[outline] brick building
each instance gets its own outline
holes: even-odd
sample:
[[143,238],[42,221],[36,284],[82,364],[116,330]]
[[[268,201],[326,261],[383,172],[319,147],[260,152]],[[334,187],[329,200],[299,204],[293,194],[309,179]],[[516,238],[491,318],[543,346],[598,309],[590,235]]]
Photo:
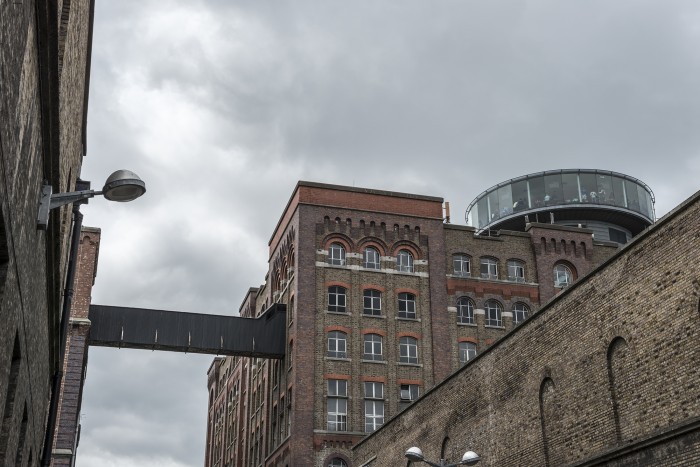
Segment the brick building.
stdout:
[[92,0],[48,1],[0,2],[0,169],[2,173],[0,180],[0,328],[0,465],[24,466],[39,464],[42,454],[54,378],[60,369],[61,341],[61,317],[70,243],[71,207],[53,211],[47,230],[37,231],[37,207],[44,179],[52,186],[54,192],[70,191],[74,188],[86,150],[86,123],[92,22]]
[[424,464],[407,462],[404,454],[412,445],[421,448],[427,460],[458,462],[467,449],[479,453],[483,466],[693,466],[700,465],[700,287],[700,191],[541,308],[539,312],[430,391],[409,408],[354,446],[352,460],[355,467],[375,467]]
[[60,391],[58,412],[51,458],[51,466],[74,466],[80,431],[80,415],[83,387],[86,375],[88,355],[88,338],[91,324],[88,318],[92,289],[96,276],[101,232],[99,228],[82,227],[79,244],[74,284],[74,296],[70,313],[63,366],[63,377]]
[[[579,209],[573,222],[553,203],[543,206],[531,204],[523,215],[556,212],[563,224],[528,222],[519,230],[496,230],[498,220],[511,220],[513,212],[495,209],[488,229],[445,223],[442,198],[299,181],[269,242],[269,271],[262,286],[250,289],[240,308],[241,316],[256,317],[273,302],[287,303],[287,354],[283,361],[232,357],[215,359],[208,372],[209,406],[205,466],[283,466],[351,467],[353,446],[526,320],[579,277],[587,274],[617,252],[620,244],[593,238],[594,230],[577,226],[590,210],[607,211],[605,226],[619,226],[628,216],[640,222],[627,231],[633,236],[652,222],[651,215],[642,218],[630,208],[569,202],[566,210]],[[581,178],[593,171],[580,171]]]

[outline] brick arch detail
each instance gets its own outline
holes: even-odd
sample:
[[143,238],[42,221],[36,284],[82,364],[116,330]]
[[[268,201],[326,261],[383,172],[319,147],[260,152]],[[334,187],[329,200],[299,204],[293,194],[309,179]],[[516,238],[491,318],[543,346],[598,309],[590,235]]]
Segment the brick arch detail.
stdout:
[[458,337],[458,342],[467,342],[472,343],[478,345],[479,342],[478,339],[477,339],[473,337],[460,337],[459,339]]
[[325,237],[321,242],[321,246],[324,250],[328,250],[332,243],[339,243],[345,247],[347,253],[355,251],[355,247],[354,243],[350,237],[344,234],[336,232],[333,232]]
[[344,326],[336,325],[331,325],[333,326],[328,326],[324,327],[324,333],[332,332],[333,331],[340,331],[349,334],[352,332],[352,329]]
[[386,292],[386,288],[382,286],[374,284],[362,284],[360,288],[364,291],[369,289],[376,290],[380,291],[380,292],[384,293]]
[[334,286],[339,286],[349,290],[351,289],[351,284],[341,281],[328,281],[324,282],[324,284],[325,289],[326,288]]
[[383,337],[386,337],[387,333],[383,330],[375,328],[364,328],[366,329],[362,329],[361,333],[362,335],[371,334],[375,334],[379,335]]
[[401,293],[409,293],[415,295],[416,297],[420,296],[420,294],[417,290],[409,288],[399,288],[395,289],[395,294],[397,295]]
[[423,259],[422,250],[416,245],[414,243],[407,240],[401,240],[394,243],[391,248],[392,256],[397,256],[399,251],[404,249],[410,252],[413,256],[414,260],[419,260]]
[[422,334],[420,333],[404,331],[405,332],[398,332],[397,335],[398,338],[405,337],[412,337],[418,340],[422,340]]
[[386,256],[389,251],[389,246],[382,239],[375,237],[364,237],[357,242],[357,246],[358,252],[363,252],[365,248],[370,247],[377,248],[381,256]]

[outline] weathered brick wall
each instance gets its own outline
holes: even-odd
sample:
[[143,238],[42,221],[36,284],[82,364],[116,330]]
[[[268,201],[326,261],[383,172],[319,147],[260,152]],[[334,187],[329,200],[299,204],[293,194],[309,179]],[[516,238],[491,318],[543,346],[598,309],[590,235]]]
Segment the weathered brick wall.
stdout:
[[[71,58],[64,63],[64,71],[73,76],[60,93],[57,64],[58,44],[58,16],[47,2],[4,2],[0,3],[0,153],[0,204],[3,210],[0,240],[0,283],[3,292],[0,307],[0,449],[0,464],[19,465],[38,462],[44,437],[51,378],[57,359],[59,315],[68,248],[69,213],[51,213],[57,221],[47,233],[36,231],[37,201],[44,177],[57,188],[65,188],[78,175],[82,154],[68,149],[75,146],[76,132],[82,132],[82,112],[69,112],[59,119],[61,102],[85,93],[85,62],[89,52],[85,34],[89,22],[84,11],[88,0],[73,0],[79,12],[67,28],[65,36],[69,41]],[[65,143],[65,152],[61,152],[60,140]]]
[[92,289],[95,280],[101,232],[98,228],[82,227],[80,242],[74,280],[74,294],[72,302],[64,362],[61,388],[51,465],[56,466],[71,466],[76,453],[82,393],[87,362],[88,346],[88,338],[90,326],[88,315]]
[[[405,464],[404,451],[411,446],[420,446],[429,459],[439,459],[444,439],[449,438],[446,458],[458,461],[465,450],[472,449],[482,455],[481,465],[515,466],[576,464],[700,417],[700,316],[697,310],[700,286],[700,192],[582,281],[568,288],[533,317],[353,449],[353,465],[359,466],[375,456],[372,466],[392,466]],[[682,441],[671,441],[677,466],[698,456],[698,442],[687,436]],[[645,456],[658,456],[667,448],[643,448],[620,465],[631,465]]]

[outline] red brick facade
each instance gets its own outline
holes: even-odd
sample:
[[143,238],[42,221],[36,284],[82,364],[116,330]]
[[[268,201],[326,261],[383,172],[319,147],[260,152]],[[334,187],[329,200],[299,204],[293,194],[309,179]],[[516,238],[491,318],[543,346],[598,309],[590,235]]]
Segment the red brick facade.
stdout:
[[[476,236],[474,229],[443,223],[441,198],[299,182],[270,241],[269,272],[264,285],[247,296],[240,315],[254,317],[275,301],[288,303],[288,354],[283,362],[234,358],[216,359],[209,371],[210,399],[206,467],[243,466],[327,466],[335,457],[351,466],[351,447],[366,435],[367,407],[382,411],[384,422],[400,412],[410,396],[427,391],[460,368],[459,342],[474,343],[479,353],[514,329],[513,306],[526,307],[530,315],[555,294],[552,269],[556,261],[567,260],[582,275],[595,267],[592,251],[603,250],[597,258],[609,257],[617,248],[593,242],[589,231],[534,223],[527,232],[504,232],[492,237]],[[570,247],[540,251],[534,235],[587,245],[585,256]],[[237,410],[242,410],[244,423],[234,425],[224,394],[233,385],[243,388]],[[461,299],[473,302],[473,323],[458,323],[457,302]],[[456,254],[469,256],[471,273],[465,277],[454,275],[452,260]],[[497,263],[498,276],[484,279],[479,274],[481,257],[492,258]],[[524,281],[508,279],[508,261],[519,260],[524,268]],[[330,264],[328,251],[332,242],[343,246],[345,258],[340,264]],[[329,288],[344,295],[339,300],[345,306],[329,311]],[[399,270],[397,257],[402,250],[411,253],[412,267]],[[365,249],[370,246],[379,252],[378,264],[365,265]],[[367,289],[380,293],[369,313],[365,308]],[[487,306],[500,306],[499,316],[487,317]],[[334,331],[333,352],[329,353],[328,336]],[[337,390],[339,380],[342,394],[328,393]],[[365,386],[373,382],[383,386]]]

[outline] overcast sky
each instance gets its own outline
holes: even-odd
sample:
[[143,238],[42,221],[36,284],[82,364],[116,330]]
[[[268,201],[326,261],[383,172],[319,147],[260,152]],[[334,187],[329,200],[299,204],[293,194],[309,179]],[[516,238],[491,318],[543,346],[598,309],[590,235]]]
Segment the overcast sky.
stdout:
[[[96,0],[88,129],[88,154],[81,174],[98,189],[113,170],[128,167],[147,181],[148,194],[130,204],[110,203],[97,198],[83,208],[85,224],[103,229],[93,303],[221,314],[235,314],[247,289],[262,283],[267,269],[267,243],[298,179],[440,196],[451,202],[453,223],[464,223],[464,212],[470,201],[486,188],[513,177],[539,171],[566,168],[597,168],[623,172],[645,181],[655,192],[657,217],[663,215],[698,189],[700,166],[700,3],[695,0],[466,1],[231,1]],[[78,466],[199,466],[203,464],[207,404],[206,375],[212,356],[90,348]]]

